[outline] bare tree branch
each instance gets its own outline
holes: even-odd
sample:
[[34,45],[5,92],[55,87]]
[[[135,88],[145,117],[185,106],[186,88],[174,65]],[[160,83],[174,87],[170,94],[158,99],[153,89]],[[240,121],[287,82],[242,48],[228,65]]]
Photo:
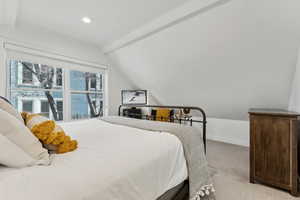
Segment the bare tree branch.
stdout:
[[[35,75],[38,80],[41,84],[41,87],[45,89],[52,89],[53,83],[54,72],[54,68],[47,66],[45,66],[47,70],[45,73],[43,72],[42,71],[39,64],[33,64],[35,71],[24,62],[21,62],[23,66],[27,69],[33,74]],[[53,116],[56,121],[60,118],[58,116],[58,111],[57,106],[53,97],[50,92],[51,91],[45,91],[45,96],[46,96],[52,112]]]
[[[86,94],[86,95],[89,107],[91,112],[91,116],[93,117],[97,117],[100,116],[100,110],[98,114],[96,111],[96,110],[95,106],[92,101],[89,93]],[[86,91],[90,90],[89,89],[90,73],[86,72],[85,75],[85,83]]]
[[37,76],[37,73],[35,71],[34,72],[32,68],[27,65],[27,63],[23,62],[21,62],[22,66],[23,66],[27,69],[33,74]]
[[49,91],[45,91],[45,94],[49,103],[53,116],[56,121],[59,119],[57,110],[57,106],[53,97]]
[[40,82],[42,82],[42,79],[39,65],[38,64],[34,64],[33,63],[34,67],[36,74],[35,74],[37,78],[39,81]]

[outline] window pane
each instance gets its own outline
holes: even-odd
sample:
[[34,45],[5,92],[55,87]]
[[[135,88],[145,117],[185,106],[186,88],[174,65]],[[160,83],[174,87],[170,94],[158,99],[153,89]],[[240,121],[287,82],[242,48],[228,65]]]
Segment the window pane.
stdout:
[[96,74],[91,74],[90,77],[90,88],[96,90],[96,87],[97,83]]
[[49,105],[48,101],[44,100],[42,100],[41,103],[41,113],[40,114],[46,117],[49,117],[49,112],[50,108],[49,110]]
[[63,120],[63,101],[59,101],[55,102],[57,103],[58,116],[59,120]]
[[32,112],[33,110],[33,101],[31,100],[22,100],[22,105],[23,109],[22,110],[26,112]]
[[47,112],[45,113],[49,112],[49,105],[48,101],[41,101],[41,112]]
[[103,86],[102,80],[103,82],[102,74],[100,73],[93,73],[70,70],[70,82],[71,90],[82,91],[97,91],[102,90],[102,84]]
[[32,70],[33,72],[33,67],[31,63],[25,63],[24,61],[24,65],[26,65],[26,67],[22,68],[22,83],[25,84],[33,84],[33,77]]
[[89,94],[73,94],[75,93],[71,94],[71,105],[72,119],[82,119],[98,117],[103,115],[103,95],[101,94],[93,94],[95,93]]
[[10,99],[12,103],[15,107],[20,112],[24,111],[34,113],[39,113],[45,116],[49,116],[50,119],[57,120],[62,120],[63,118],[63,106],[61,102],[63,101],[63,94],[62,92],[32,91],[19,91],[11,90],[10,97],[11,95],[11,99]]
[[28,62],[13,60],[10,63],[10,84],[12,89],[19,88],[32,88],[55,89],[60,89],[62,85],[63,70],[60,68],[55,68],[47,65],[37,64]]
[[56,85],[58,86],[62,86],[63,73],[61,68],[57,68],[56,71]]

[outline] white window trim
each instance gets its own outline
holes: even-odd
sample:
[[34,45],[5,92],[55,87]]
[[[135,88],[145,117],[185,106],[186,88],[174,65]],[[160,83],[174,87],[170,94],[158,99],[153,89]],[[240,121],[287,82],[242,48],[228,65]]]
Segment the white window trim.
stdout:
[[[5,58],[6,82],[6,96],[10,99],[10,72],[9,68],[11,59],[18,59],[18,57],[14,58],[10,57],[12,51],[16,52],[17,57],[18,55],[26,54],[33,58],[43,57],[58,62],[63,62],[66,67],[65,63],[67,63],[73,68],[65,67],[60,66],[62,65],[54,65],[54,67],[63,68],[64,72],[63,74],[64,78],[63,84],[61,89],[54,89],[32,88],[22,88],[22,90],[35,91],[42,91],[63,92],[63,115],[64,121],[71,121],[71,93],[90,93],[94,94],[101,93],[103,94],[103,114],[104,116],[108,115],[109,110],[108,101],[108,70],[107,66],[90,62],[80,60],[66,56],[45,51],[41,49],[37,49],[7,42],[4,42],[3,45],[6,50],[5,54]],[[94,73],[102,73],[104,79],[102,85],[103,90],[93,91],[76,91],[70,89],[70,81],[69,70],[73,70],[84,71]],[[32,59],[27,60],[20,57],[19,60],[29,61],[29,62],[36,62]],[[41,63],[44,64],[49,64],[47,63]],[[8,55],[8,50],[10,52]]]

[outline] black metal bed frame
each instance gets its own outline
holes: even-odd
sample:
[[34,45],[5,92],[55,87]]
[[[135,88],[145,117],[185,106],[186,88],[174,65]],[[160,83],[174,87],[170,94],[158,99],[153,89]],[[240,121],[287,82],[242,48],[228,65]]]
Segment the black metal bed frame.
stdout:
[[[207,123],[206,118],[206,114],[204,110],[202,108],[190,106],[172,106],[152,105],[130,105],[124,104],[126,105],[120,105],[118,109],[118,115],[120,116],[124,116],[121,111],[122,111],[122,108],[133,108],[131,107],[138,108],[163,108],[175,110],[177,109],[178,110],[188,109],[191,111],[198,111],[200,112],[202,116],[202,120],[198,120],[190,119],[179,118],[179,119],[173,116],[166,118],[161,117],[160,119],[163,121],[182,124],[182,122],[189,122],[191,127],[193,124],[193,122],[200,123],[204,124],[203,125],[202,127],[203,131],[202,134],[205,153],[206,153],[206,125]],[[156,120],[156,118],[154,116],[150,115],[136,114],[132,113],[129,115],[137,117],[141,119],[152,120]]]

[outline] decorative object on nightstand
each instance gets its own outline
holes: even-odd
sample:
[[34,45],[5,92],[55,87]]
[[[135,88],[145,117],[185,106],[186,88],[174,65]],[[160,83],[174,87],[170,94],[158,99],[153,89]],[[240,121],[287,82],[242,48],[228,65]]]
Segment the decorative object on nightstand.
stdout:
[[178,119],[190,120],[192,117],[192,115],[190,115],[190,109],[182,109],[180,110],[179,111],[179,112],[175,114],[175,118]]
[[147,103],[147,90],[122,90],[121,93],[121,97],[122,105],[128,105],[129,107],[130,108],[123,109],[123,116],[127,117],[132,118],[142,119],[142,110],[141,108],[137,108],[134,106],[139,105],[146,105]]
[[257,182],[287,190],[294,196],[298,196],[298,147],[299,121],[299,113],[276,109],[249,109],[250,121],[250,182],[253,183]]
[[122,101],[122,105],[146,105],[147,103],[147,90],[122,90],[121,93]]

